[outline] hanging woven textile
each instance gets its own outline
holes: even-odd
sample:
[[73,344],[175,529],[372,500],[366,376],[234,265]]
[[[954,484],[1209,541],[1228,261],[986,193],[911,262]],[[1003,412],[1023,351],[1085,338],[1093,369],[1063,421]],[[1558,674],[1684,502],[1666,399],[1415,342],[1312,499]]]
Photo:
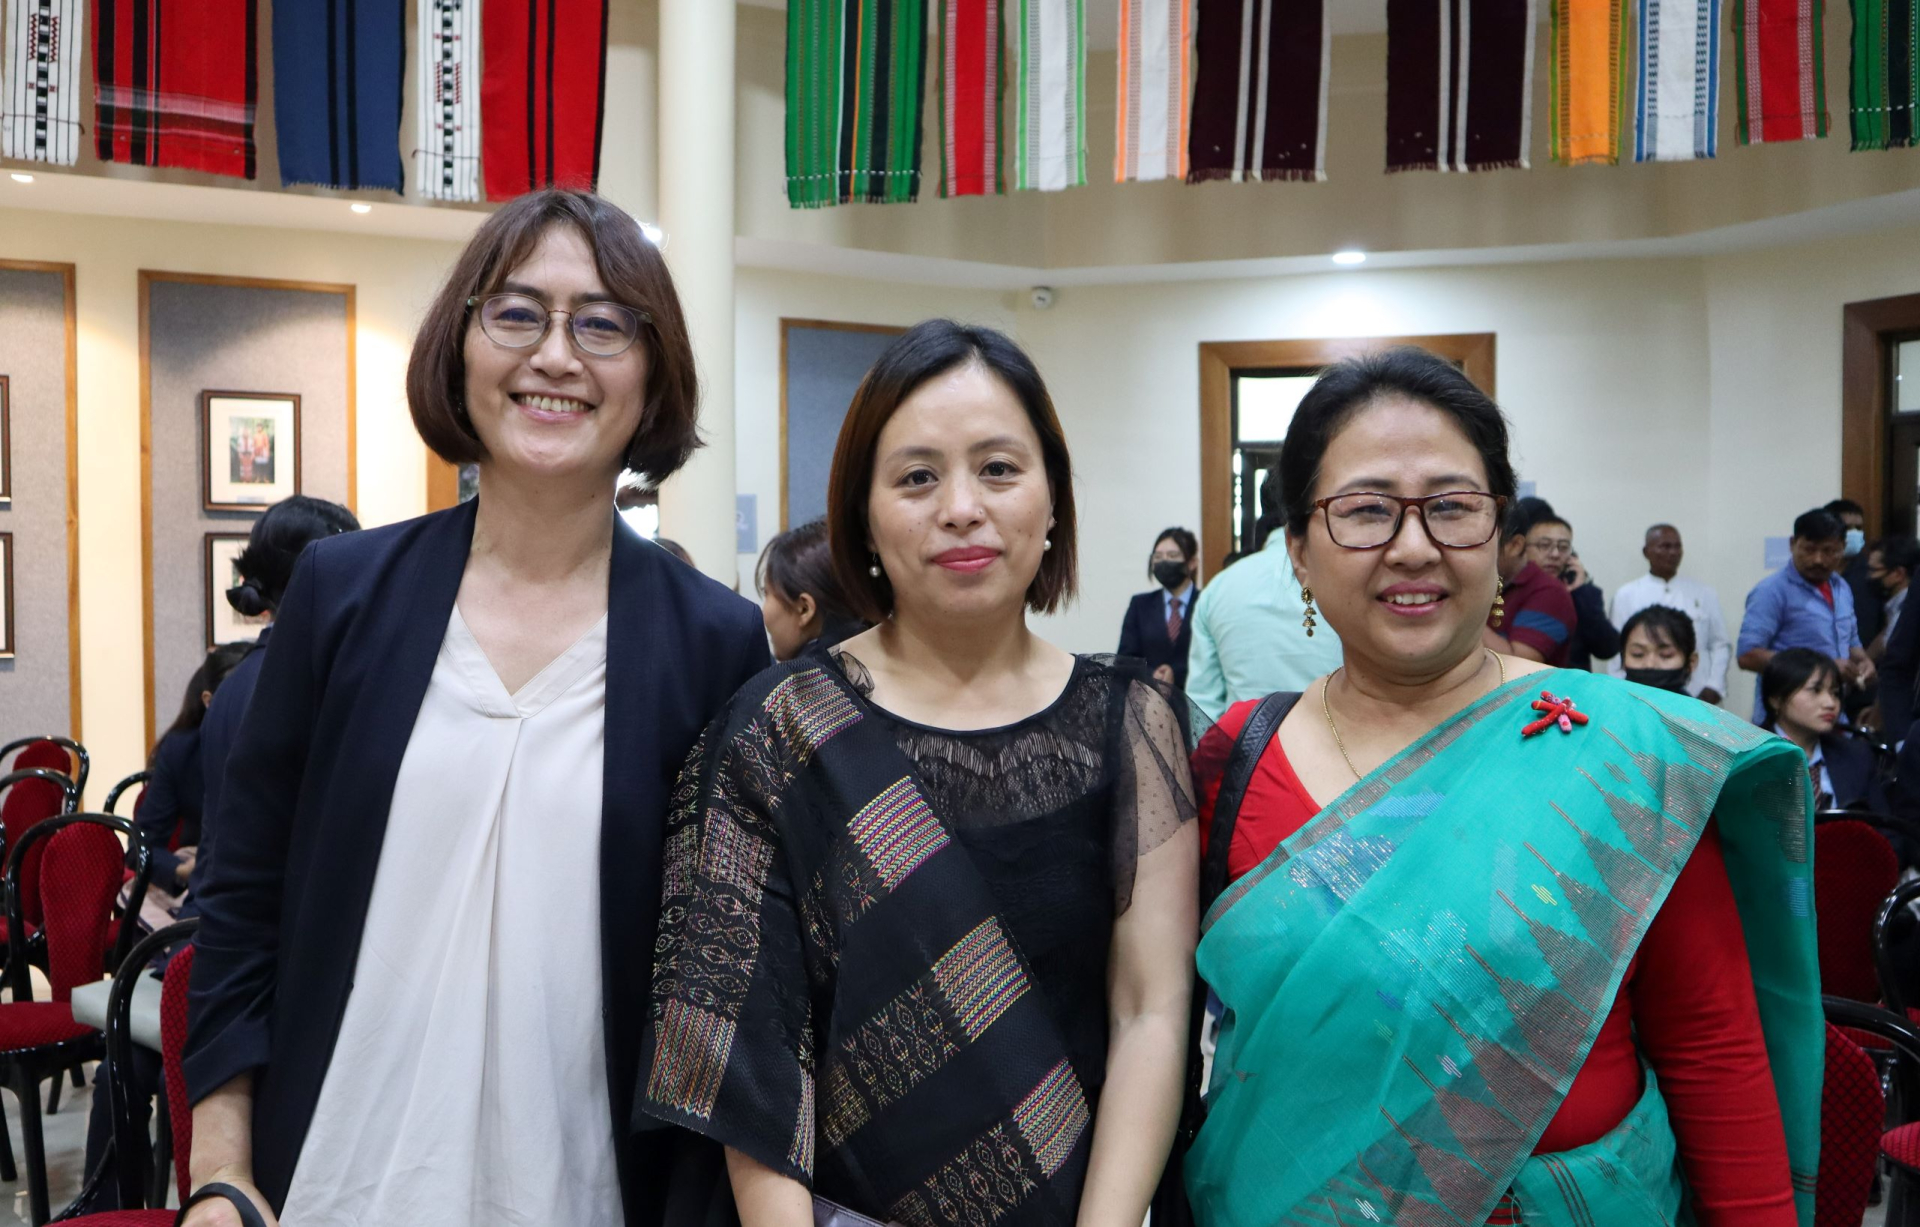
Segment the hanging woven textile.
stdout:
[[1738,117],[1737,138],[1742,145],[1768,142],[1819,139],[1827,135],[1822,30],[1825,0],[1734,0],[1733,24],[1736,36]]
[[1388,0],[1387,170],[1479,171],[1529,167],[1535,14],[1534,0]]
[[1005,190],[1000,171],[1000,100],[1001,0],[941,0],[939,73],[941,170],[938,190],[942,197],[999,194]]
[[1625,60],[1621,52],[1626,0],[1550,0],[1552,19],[1550,94],[1554,104],[1550,147],[1552,160],[1561,165],[1618,165],[1621,146]]
[[1185,179],[1188,171],[1190,61],[1192,52],[1194,0],[1120,0],[1115,182]]
[[1015,190],[1058,190],[1086,183],[1085,96],[1086,73],[1084,0],[1009,0],[1013,22],[1009,35],[1016,120],[1014,185]]
[[483,16],[484,74],[481,99],[484,180],[487,199],[502,200],[548,186],[590,190],[597,184],[605,96],[607,0],[486,0]]
[[919,0],[788,0],[786,161],[788,197],[791,207],[821,207],[853,202],[900,203],[917,199],[921,176],[920,143],[925,75],[924,4]]
[[11,0],[5,34],[5,64],[0,66],[0,157],[70,166],[76,162],[80,140],[82,0]]
[[1635,162],[1687,160],[1716,157],[1720,66],[1721,0],[1640,0],[1638,69],[1635,99]]
[[306,0],[271,5],[277,147],[283,185],[310,184],[350,189],[365,188],[403,189],[403,166],[399,146],[404,71],[405,15],[403,0]]
[[479,84],[479,0],[418,0],[416,69],[421,91],[417,112],[416,182],[421,195],[429,199],[467,201],[479,200],[480,133]]
[[257,97],[257,0],[203,0],[189,7],[155,0],[94,0],[93,30],[96,89],[95,150],[102,161],[182,168],[249,179],[256,177],[255,112]]
[[1323,180],[1331,37],[1322,0],[1199,0],[1198,63],[1193,104],[1189,180]]
[[1853,150],[1880,150],[1915,145],[1914,110],[1920,90],[1920,5],[1914,0],[1854,0],[1851,59],[1850,110]]

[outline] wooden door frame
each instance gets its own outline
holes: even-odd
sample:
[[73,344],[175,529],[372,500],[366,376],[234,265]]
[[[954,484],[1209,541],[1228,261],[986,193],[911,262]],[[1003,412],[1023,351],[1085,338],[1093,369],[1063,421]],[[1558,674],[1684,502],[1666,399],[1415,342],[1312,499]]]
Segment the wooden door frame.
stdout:
[[1471,380],[1491,397],[1495,396],[1495,333],[1472,333],[1385,337],[1361,337],[1222,342],[1206,342],[1199,345],[1202,523],[1201,546],[1205,576],[1219,573],[1231,538],[1232,477],[1232,381],[1235,370],[1286,368],[1318,368],[1346,358],[1402,345],[1417,346],[1458,364]]
[[143,583],[143,661],[145,745],[154,744],[157,728],[154,706],[156,686],[152,484],[151,289],[155,282],[303,292],[339,295],[344,299],[345,327],[345,373],[344,390],[347,508],[357,514],[357,288],[353,284],[187,273],[138,269],[138,383],[141,471],[141,544]]
[[[58,274],[63,280],[65,347],[66,502],[69,660],[69,710],[72,740],[84,742],[82,714],[81,593],[80,564],[77,321],[76,267],[75,263],[0,259],[0,270]],[[13,628],[13,611],[9,608],[7,626]]]
[[1885,358],[1881,346],[1882,337],[1894,333],[1920,334],[1920,293],[1847,303],[1843,310],[1842,428],[1841,493],[1865,507],[1867,537],[1879,537],[1885,525],[1889,492],[1887,485],[1888,439],[1892,410],[1886,399]]

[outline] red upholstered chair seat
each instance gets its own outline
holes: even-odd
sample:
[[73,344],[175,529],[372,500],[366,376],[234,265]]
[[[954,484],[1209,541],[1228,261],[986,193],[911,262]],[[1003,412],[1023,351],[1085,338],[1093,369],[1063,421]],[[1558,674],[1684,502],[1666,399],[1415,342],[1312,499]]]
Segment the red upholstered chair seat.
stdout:
[[1822,992],[1865,1002],[1878,1002],[1882,997],[1875,964],[1874,922],[1881,903],[1899,882],[1899,859],[1885,836],[1866,822],[1843,820],[1819,824],[1815,830],[1815,900],[1818,922],[1818,954]]
[[1892,1129],[1881,1137],[1879,1146],[1881,1153],[1892,1162],[1912,1173],[1920,1174],[1920,1122],[1915,1122]]
[[35,1048],[98,1034],[93,1028],[74,1021],[70,1004],[66,1002],[25,1002],[0,1006],[0,1054],[11,1051]]
[[1878,1074],[1871,1058],[1847,1036],[1854,1033],[1828,1025],[1821,1112],[1821,1147],[1815,1198],[1815,1227],[1859,1227],[1868,1200],[1875,1162],[1875,1151],[1886,1112]]
[[178,1216],[176,1211],[164,1210],[119,1210],[96,1213],[65,1221],[93,1227],[172,1227]]

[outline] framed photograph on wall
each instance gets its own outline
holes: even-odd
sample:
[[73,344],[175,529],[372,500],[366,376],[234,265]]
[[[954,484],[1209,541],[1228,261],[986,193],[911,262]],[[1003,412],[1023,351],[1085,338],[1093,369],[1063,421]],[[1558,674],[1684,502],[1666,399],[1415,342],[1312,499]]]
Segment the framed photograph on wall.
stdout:
[[211,511],[258,511],[300,491],[300,397],[296,394],[282,394],[206,391],[201,394],[204,445],[203,468],[204,509]]
[[0,508],[10,507],[11,495],[9,378],[0,373]]
[[13,533],[0,531],[0,659],[12,659],[15,655],[13,580]]
[[248,543],[248,534],[207,533],[205,537],[205,561],[204,572],[206,647],[209,651],[222,644],[254,641],[269,620],[266,615],[246,616],[235,610],[226,599],[227,590],[240,584],[243,579],[236,562]]

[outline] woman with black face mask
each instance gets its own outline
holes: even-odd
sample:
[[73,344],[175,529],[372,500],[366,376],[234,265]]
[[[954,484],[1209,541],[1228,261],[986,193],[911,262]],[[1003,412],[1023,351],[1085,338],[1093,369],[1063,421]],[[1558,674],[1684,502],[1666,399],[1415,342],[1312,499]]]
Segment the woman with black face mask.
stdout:
[[1696,634],[1692,619],[1685,613],[1669,606],[1653,605],[1636,612],[1622,628],[1622,661],[1627,681],[1680,694],[1687,694],[1689,681],[1699,662]]
[[1149,562],[1149,573],[1159,588],[1133,597],[1123,623],[1117,654],[1146,660],[1158,681],[1185,688],[1191,639],[1190,621],[1198,591],[1198,542],[1194,534],[1183,527],[1170,527],[1158,535]]

